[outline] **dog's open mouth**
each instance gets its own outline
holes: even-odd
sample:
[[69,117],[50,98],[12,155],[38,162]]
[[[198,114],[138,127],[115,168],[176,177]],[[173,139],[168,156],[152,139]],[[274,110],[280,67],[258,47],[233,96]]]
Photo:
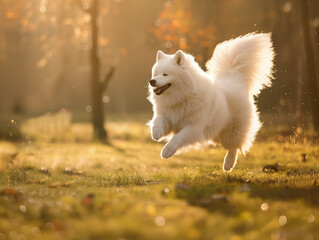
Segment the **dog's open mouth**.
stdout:
[[160,95],[172,85],[169,83],[161,87],[158,87],[153,90],[156,95]]

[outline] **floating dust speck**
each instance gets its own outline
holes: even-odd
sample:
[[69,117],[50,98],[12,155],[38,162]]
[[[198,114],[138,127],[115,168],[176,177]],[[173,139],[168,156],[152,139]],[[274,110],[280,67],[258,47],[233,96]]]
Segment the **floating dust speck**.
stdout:
[[86,112],[91,112],[92,110],[92,106],[91,105],[87,105],[85,109]]
[[28,212],[27,211],[27,209],[24,205],[20,205],[19,208],[20,211],[24,213]]
[[261,206],[261,210],[263,211],[267,211],[269,207],[267,203],[262,203]]
[[108,103],[110,100],[109,96],[103,96],[102,100],[104,104],[105,103]]
[[284,5],[283,4],[282,10],[287,13],[291,11],[292,9],[292,3],[287,1]]
[[41,6],[40,8],[40,12],[43,13],[47,12],[46,11],[46,7],[45,6]]
[[173,46],[172,42],[169,41],[165,43],[165,47],[167,48],[171,48]]
[[166,223],[166,221],[164,217],[160,216],[159,216],[155,218],[155,224],[158,226],[164,226]]
[[280,226],[282,226],[286,225],[287,221],[287,217],[284,215],[283,215],[279,217],[278,221]]
[[166,196],[170,193],[170,189],[166,187],[166,189],[165,187],[162,191],[162,195],[164,196]]
[[310,215],[307,217],[307,221],[310,223],[313,223],[315,220],[315,216],[314,215]]

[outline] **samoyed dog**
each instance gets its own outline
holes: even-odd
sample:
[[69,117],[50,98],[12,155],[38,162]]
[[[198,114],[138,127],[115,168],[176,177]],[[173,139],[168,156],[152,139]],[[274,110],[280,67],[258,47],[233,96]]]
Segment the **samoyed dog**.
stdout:
[[245,154],[250,148],[261,125],[258,112],[255,103],[254,97],[258,95],[263,88],[271,85],[274,52],[270,33],[251,33],[247,35],[223,42],[216,46],[212,57],[206,64],[207,72],[203,71],[195,61],[193,56],[180,50],[172,55],[165,54],[161,51],[157,51],[156,62],[152,69],[152,77],[149,83],[149,100],[152,104],[154,114],[152,119],[149,123],[152,139],[158,141],[169,140],[161,152],[161,158],[170,158],[179,150],[189,147],[211,142],[222,145],[227,151],[223,166],[223,171],[231,171],[236,164],[239,153]]

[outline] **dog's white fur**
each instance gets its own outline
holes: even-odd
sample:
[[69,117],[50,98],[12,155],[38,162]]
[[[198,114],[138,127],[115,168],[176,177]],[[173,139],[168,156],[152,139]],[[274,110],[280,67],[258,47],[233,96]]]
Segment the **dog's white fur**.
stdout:
[[[152,138],[158,141],[168,136],[172,136],[161,152],[162,158],[168,158],[174,155],[178,149],[208,142],[220,143],[228,152],[225,157],[223,167],[224,171],[231,171],[236,163],[239,152],[245,154],[250,148],[261,125],[258,112],[254,102],[254,96],[258,95],[263,87],[271,85],[274,53],[270,33],[253,33],[221,43],[216,47],[213,55],[206,65],[208,71],[204,72],[194,60],[194,57],[179,50],[174,55],[167,55],[158,50],[156,61],[152,69],[152,79],[157,83],[153,87],[149,86],[149,99],[153,106],[154,118],[149,122]],[[160,95],[155,95],[154,89],[170,83],[172,85]]]

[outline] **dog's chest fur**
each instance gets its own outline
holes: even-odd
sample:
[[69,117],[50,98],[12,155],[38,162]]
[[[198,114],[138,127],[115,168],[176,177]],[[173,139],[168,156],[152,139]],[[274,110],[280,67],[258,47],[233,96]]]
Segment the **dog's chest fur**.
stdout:
[[203,98],[200,95],[195,94],[186,97],[180,101],[174,104],[169,105],[162,102],[158,101],[156,105],[157,107],[157,115],[163,115],[168,122],[172,129],[175,133],[179,131],[186,125],[192,124],[196,124],[203,114],[205,114],[205,109],[199,106],[205,106]]

